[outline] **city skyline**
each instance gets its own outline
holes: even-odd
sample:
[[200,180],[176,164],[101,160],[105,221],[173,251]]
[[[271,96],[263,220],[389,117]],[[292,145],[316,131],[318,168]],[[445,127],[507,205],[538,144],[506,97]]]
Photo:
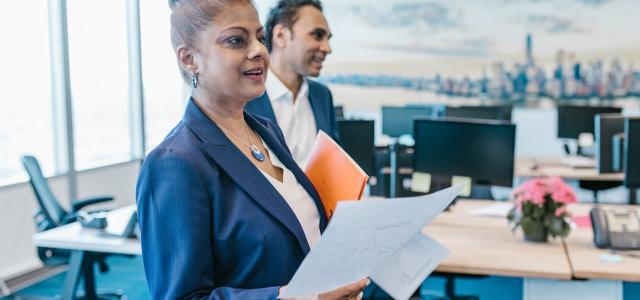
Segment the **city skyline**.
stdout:
[[[323,74],[328,75],[353,72],[371,74],[384,70],[386,74],[417,76],[439,73],[445,75],[479,75],[495,61],[502,61],[508,64],[525,60],[524,36],[529,32],[534,36],[533,56],[543,65],[553,61],[558,50],[570,53],[583,61],[601,59],[608,63],[616,57],[624,62],[640,62],[640,32],[634,29],[640,27],[640,20],[633,16],[640,8],[640,2],[631,0],[572,0],[540,1],[520,0],[512,1],[496,0],[474,1],[460,0],[456,1],[432,0],[428,1],[412,0],[382,0],[373,2],[362,0],[347,0],[342,1],[324,1],[325,14],[334,33],[332,41],[333,54],[326,61]],[[263,0],[256,3],[263,21],[274,0]]]

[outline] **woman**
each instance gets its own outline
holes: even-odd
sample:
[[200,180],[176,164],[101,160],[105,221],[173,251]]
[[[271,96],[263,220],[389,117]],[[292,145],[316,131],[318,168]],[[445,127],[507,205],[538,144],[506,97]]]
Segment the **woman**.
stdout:
[[[279,129],[268,121],[243,112],[246,102],[264,93],[269,57],[262,42],[263,30],[254,7],[249,0],[183,0],[171,2],[172,42],[183,78],[192,85],[192,95],[182,120],[165,139],[145,160],[138,180],[137,197],[144,265],[148,282],[153,299],[248,299],[274,299],[291,278],[310,248],[318,239],[327,222],[317,193],[292,158]],[[365,284],[364,280],[318,296],[324,299],[342,299],[357,298]]]

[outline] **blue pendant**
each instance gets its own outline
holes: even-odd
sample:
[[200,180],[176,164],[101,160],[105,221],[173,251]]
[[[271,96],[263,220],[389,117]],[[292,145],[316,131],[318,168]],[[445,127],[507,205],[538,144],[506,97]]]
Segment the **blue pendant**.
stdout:
[[265,156],[264,155],[257,147],[252,145],[250,149],[251,151],[252,156],[256,159],[261,162],[265,160]]

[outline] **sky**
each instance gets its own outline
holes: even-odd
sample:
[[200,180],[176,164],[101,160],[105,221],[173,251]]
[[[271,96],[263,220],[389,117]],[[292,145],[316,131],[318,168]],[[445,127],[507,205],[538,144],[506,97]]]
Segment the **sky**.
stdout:
[[[527,33],[532,34],[534,55],[545,61],[552,61],[559,49],[575,54],[577,58],[587,59],[619,57],[630,62],[637,58],[640,62],[640,20],[636,15],[640,8],[640,1],[628,0],[445,0],[328,0],[323,2],[326,16],[333,31],[332,47],[334,51],[327,63],[329,73],[334,69],[345,70],[337,66],[346,64],[440,60],[445,58],[448,62],[457,58],[462,62],[471,60],[487,64],[493,61],[523,59],[525,51],[525,37]],[[268,10],[276,1],[264,0],[256,2],[263,23]]]

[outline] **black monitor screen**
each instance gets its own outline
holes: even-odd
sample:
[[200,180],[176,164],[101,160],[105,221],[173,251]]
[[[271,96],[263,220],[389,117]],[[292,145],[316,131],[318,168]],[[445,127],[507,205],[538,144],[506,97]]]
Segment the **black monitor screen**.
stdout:
[[580,106],[562,105],[557,107],[557,134],[558,138],[577,139],[581,133],[589,133],[594,134],[594,119],[597,114],[614,113],[621,113],[622,109],[617,107],[597,106]]
[[370,176],[374,176],[374,141],[374,120],[339,120],[338,125],[339,135],[342,148],[348,153],[365,172]]
[[458,106],[460,107],[448,106],[446,109],[446,117],[448,118],[452,117],[457,118],[468,118],[481,119],[492,120],[511,121],[511,106],[499,105],[494,105],[492,106]]
[[436,112],[430,107],[417,106],[405,107],[382,106],[382,133],[394,137],[399,137],[403,135],[413,135],[413,121],[415,118],[426,117],[430,117]]
[[636,117],[632,118],[625,119],[625,157],[624,161],[625,167],[625,186],[631,188],[640,188],[640,117]]
[[415,171],[428,173],[434,176],[464,176],[472,178],[473,182],[479,184],[504,186],[511,187],[513,179],[514,171],[515,125],[509,123],[485,121],[439,120],[415,120]]
[[620,114],[598,114],[595,118],[595,141],[596,143],[595,150],[596,168],[599,173],[610,173],[615,172],[613,166],[613,150],[612,152],[613,145],[612,140],[614,135],[624,132],[624,117]]

